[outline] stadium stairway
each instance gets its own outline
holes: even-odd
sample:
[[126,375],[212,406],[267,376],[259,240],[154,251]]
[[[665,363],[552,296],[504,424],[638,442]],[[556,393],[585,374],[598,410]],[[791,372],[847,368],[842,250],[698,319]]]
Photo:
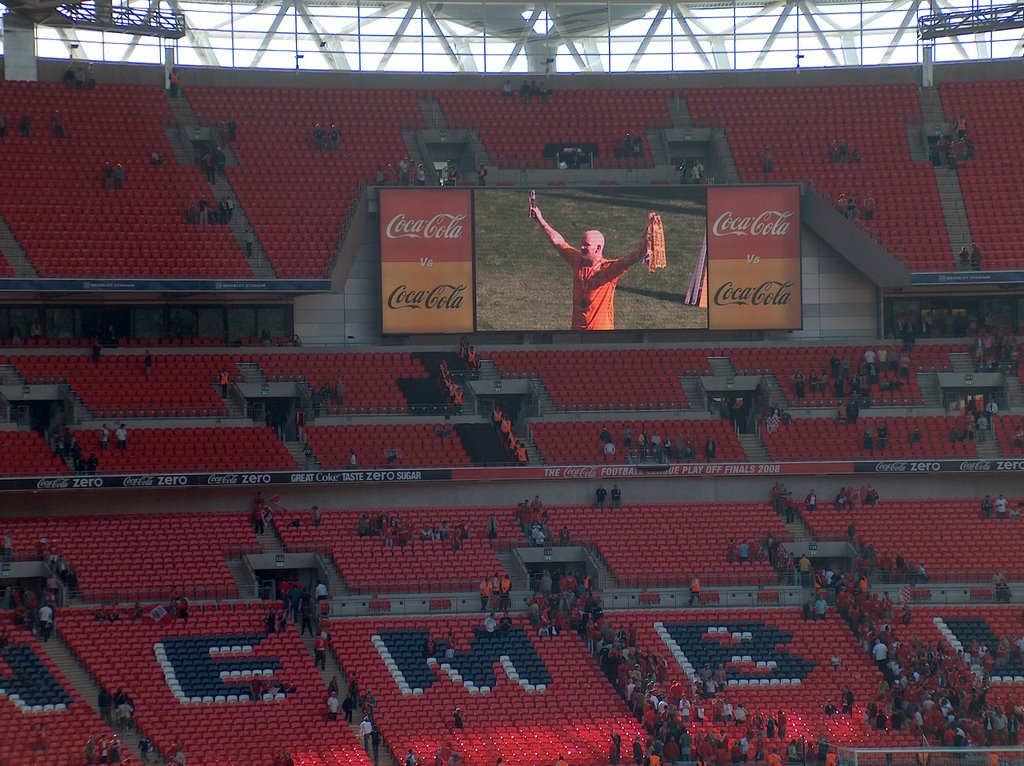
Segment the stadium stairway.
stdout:
[[463,366],[455,352],[422,352],[411,354],[412,358],[420,361],[429,373],[429,378],[398,378],[397,383],[409,405],[411,411],[415,413],[419,410],[427,412],[438,412],[449,405],[448,396],[442,392],[440,381],[440,364],[443,360],[453,372],[460,370]]
[[751,462],[771,462],[771,457],[760,437],[759,433],[741,433],[737,435],[745,453]]
[[38,274],[28,259],[23,249],[4,219],[0,215],[0,252],[4,256],[17,277],[30,278],[37,278]]
[[[192,147],[185,145],[181,137],[190,133],[199,127],[200,123],[186,96],[182,94],[179,98],[168,98],[168,102],[177,122],[178,130],[164,129],[167,135],[179,164],[197,164]],[[235,208],[229,226],[241,252],[246,253],[245,232],[252,227],[243,209],[238,196],[234,191],[227,177],[217,177],[214,183],[209,185],[214,198],[219,201],[231,197],[235,202]],[[272,279],[276,276],[254,229],[255,243],[252,256],[246,258],[254,278]],[[237,158],[227,145],[223,137],[218,136],[212,127],[210,129],[211,141],[219,143],[223,146],[229,165],[238,165]]]
[[[945,165],[937,166],[932,166],[936,180],[942,209],[950,242],[951,254],[956,254],[964,246],[968,246],[974,241],[969,222],[961,186],[957,172]],[[919,97],[922,109],[922,115],[926,125],[947,122],[938,87],[919,88]]]
[[[347,678],[338,661],[333,649],[326,654],[325,668],[321,669],[318,668],[318,672],[324,683],[325,691],[332,678],[337,678],[339,686],[339,700],[343,700],[349,695]],[[377,766],[398,766],[398,762],[382,738]],[[361,743],[363,738],[359,735],[359,725],[362,719],[361,711],[356,710],[353,715],[353,720],[349,727],[354,737]],[[309,653],[311,658],[315,658],[314,636],[303,633],[302,640]],[[339,712],[339,723],[343,714]],[[372,758],[371,753],[367,754]]]
[[[99,716],[98,697],[101,687],[73,654],[59,633],[59,627],[51,641],[38,643],[44,651],[93,711]],[[115,730],[119,739],[132,756],[140,757],[139,746],[140,738],[137,730]],[[115,690],[110,688],[109,692],[113,694]]]
[[460,423],[455,425],[454,429],[461,441],[463,447],[469,455],[475,465],[500,465],[512,462],[512,458],[499,439],[496,431],[490,422],[483,423]]

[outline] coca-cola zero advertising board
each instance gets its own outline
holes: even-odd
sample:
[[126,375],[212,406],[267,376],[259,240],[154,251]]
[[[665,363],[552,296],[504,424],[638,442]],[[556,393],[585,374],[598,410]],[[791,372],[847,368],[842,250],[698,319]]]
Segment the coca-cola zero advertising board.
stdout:
[[708,327],[717,330],[748,330],[801,329],[802,323],[799,186],[709,187],[707,196],[708,258]]
[[472,332],[474,327],[472,192],[464,189],[380,189],[379,201],[381,272],[382,332],[386,334],[463,333]]

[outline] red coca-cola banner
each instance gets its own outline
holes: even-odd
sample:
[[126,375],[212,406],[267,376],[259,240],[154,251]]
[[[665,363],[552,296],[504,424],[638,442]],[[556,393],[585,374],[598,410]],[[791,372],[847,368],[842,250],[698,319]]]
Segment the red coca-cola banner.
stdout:
[[800,187],[794,186],[709,187],[707,204],[708,218],[707,262],[708,272],[708,323],[710,329],[801,329],[802,323],[800,248]]
[[461,333],[472,332],[475,314],[473,288],[473,232],[471,191],[462,189],[382,189],[379,196],[382,320],[382,332],[388,334]]

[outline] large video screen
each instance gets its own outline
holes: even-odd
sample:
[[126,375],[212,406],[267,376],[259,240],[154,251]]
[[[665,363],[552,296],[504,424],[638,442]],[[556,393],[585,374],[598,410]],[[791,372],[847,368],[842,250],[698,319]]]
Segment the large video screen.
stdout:
[[[689,305],[685,300],[704,245],[706,218],[706,188],[681,186],[638,188],[546,188],[535,191],[539,220],[530,217],[530,189],[478,190],[475,196],[477,331],[513,331],[626,330],[707,327],[707,311],[696,301]],[[652,211],[659,214],[663,223],[666,254],[666,267],[652,271],[642,259],[636,259]],[[590,262],[582,255],[585,246]]]
[[386,334],[549,331],[671,330],[676,329],[798,329],[801,325],[799,188],[795,186],[731,187],[655,186],[578,188],[380,189],[382,331]]

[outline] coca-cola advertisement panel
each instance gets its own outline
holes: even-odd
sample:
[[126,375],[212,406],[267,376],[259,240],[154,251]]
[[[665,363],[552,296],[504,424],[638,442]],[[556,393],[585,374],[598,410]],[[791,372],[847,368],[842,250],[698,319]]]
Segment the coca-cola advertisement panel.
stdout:
[[740,330],[799,329],[802,325],[800,238],[800,194],[798,186],[709,187],[707,202],[708,324],[711,329]]
[[382,331],[386,334],[459,333],[472,332],[474,324],[472,191],[463,189],[381,189],[379,199],[381,266]]
[[[707,316],[697,293],[690,302],[686,298],[702,255],[706,225],[706,187],[697,184],[666,187],[536,188],[531,201],[531,189],[477,189],[474,202],[476,262],[477,329],[481,331],[579,331],[706,328]],[[664,267],[647,262],[646,251],[640,252],[654,212],[657,216],[660,240],[664,243]],[[600,245],[599,259],[589,248]]]

